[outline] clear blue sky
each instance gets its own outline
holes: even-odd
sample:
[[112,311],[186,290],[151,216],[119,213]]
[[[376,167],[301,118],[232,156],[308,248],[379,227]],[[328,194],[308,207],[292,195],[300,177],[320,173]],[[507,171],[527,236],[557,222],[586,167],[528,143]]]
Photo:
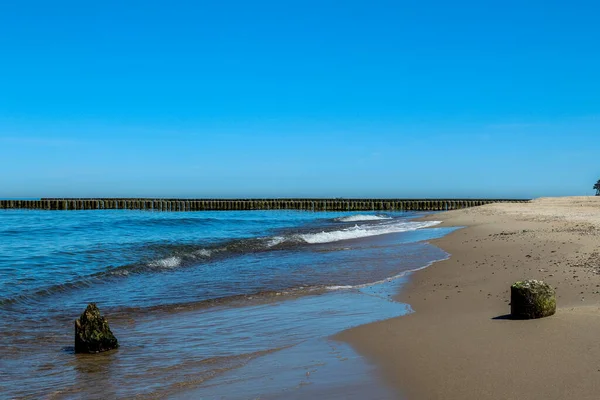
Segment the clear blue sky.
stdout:
[[589,194],[600,175],[600,4],[595,1],[246,1],[19,1],[3,1],[0,8],[0,197],[77,196],[224,197],[294,196],[377,197],[527,197]]

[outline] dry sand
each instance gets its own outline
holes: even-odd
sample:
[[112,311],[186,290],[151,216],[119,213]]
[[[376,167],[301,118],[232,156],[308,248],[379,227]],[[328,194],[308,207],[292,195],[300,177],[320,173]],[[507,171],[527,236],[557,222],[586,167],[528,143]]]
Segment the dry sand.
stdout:
[[[378,366],[384,379],[407,399],[600,399],[600,198],[588,197],[538,199],[526,204],[496,204],[438,214],[432,218],[444,221],[444,226],[466,226],[433,243],[451,254],[449,259],[413,274],[397,300],[412,304],[415,314],[354,328],[339,334],[336,338],[347,342]],[[510,311],[510,284],[528,278],[542,279],[557,289],[557,314],[540,320],[516,321],[504,318]]]

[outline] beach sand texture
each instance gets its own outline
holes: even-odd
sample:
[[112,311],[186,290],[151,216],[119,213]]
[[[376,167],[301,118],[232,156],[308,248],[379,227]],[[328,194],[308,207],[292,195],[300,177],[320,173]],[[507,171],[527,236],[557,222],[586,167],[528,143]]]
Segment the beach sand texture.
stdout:
[[[342,332],[336,338],[347,342],[378,366],[385,380],[403,396],[410,399],[600,399],[600,197],[540,198],[526,204],[495,204],[438,214],[432,218],[445,221],[442,225],[466,227],[432,243],[451,253],[450,258],[413,274],[397,300],[412,304],[414,314],[358,327]],[[517,321],[508,319],[511,283],[528,278],[544,280],[557,289],[557,314],[539,320]]]

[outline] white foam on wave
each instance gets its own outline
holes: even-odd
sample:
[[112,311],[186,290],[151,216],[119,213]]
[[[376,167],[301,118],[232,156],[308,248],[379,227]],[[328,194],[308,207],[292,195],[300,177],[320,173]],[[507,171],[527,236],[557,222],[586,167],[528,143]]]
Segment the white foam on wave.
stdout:
[[150,267],[161,268],[173,268],[178,267],[181,263],[181,258],[175,256],[171,256],[173,257],[170,257],[154,261],[152,261],[149,265]]
[[412,231],[433,226],[442,222],[438,221],[429,221],[427,222],[401,222],[392,224],[378,225],[363,225],[336,231],[324,232],[299,235],[301,239],[310,244],[314,244],[327,243],[345,240],[354,239],[393,233]]
[[359,215],[354,215],[345,217],[341,217],[337,219],[337,221],[342,222],[356,222],[369,221],[388,220],[392,219],[391,217],[374,215],[367,215],[357,214]]
[[269,238],[269,240],[267,244],[268,247],[272,247],[282,243],[287,240],[286,239],[286,238],[282,236],[277,236]]
[[368,283],[353,285],[339,285],[327,286],[326,289],[332,291],[341,290],[360,289],[393,281],[402,278],[411,273],[419,271],[429,267],[435,263],[448,260],[450,256],[448,253],[444,258],[428,262],[427,264],[421,267],[416,268],[400,272],[399,274],[377,281]]
[[195,255],[203,257],[211,257],[211,256],[213,252],[211,250],[203,249],[202,249],[195,252],[194,253]]

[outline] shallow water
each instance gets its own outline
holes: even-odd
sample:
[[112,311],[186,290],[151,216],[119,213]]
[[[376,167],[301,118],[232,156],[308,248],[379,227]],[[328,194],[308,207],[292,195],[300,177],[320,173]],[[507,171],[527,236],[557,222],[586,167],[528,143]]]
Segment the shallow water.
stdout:
[[[254,385],[257,396],[279,396],[299,384],[303,394],[318,386],[287,378],[313,363],[297,354],[325,354],[320,350],[330,345],[326,338],[348,327],[405,314],[411,308],[389,300],[391,286],[401,282],[372,285],[446,257],[445,253],[423,241],[446,234],[449,230],[410,221],[414,214],[390,213],[386,215],[276,211],[161,213],[134,211],[85,211],[53,212],[16,210],[0,212],[0,333],[4,342],[0,350],[0,392],[9,397],[52,396],[56,398],[198,395],[200,389],[204,398],[234,398],[244,380],[247,391],[258,370],[278,372],[267,392],[260,392],[265,385]],[[119,350],[97,355],[73,355],[73,321],[91,300],[97,302],[122,345]],[[324,357],[319,376],[344,376],[338,366],[332,374],[332,358]],[[358,360],[349,370],[358,371],[365,367]],[[321,378],[322,382],[333,384],[334,378]],[[294,360],[283,365],[279,360]]]

